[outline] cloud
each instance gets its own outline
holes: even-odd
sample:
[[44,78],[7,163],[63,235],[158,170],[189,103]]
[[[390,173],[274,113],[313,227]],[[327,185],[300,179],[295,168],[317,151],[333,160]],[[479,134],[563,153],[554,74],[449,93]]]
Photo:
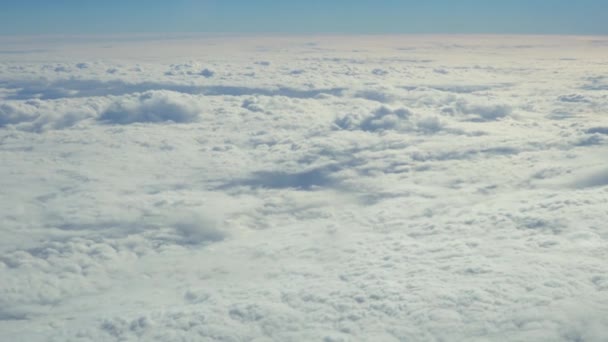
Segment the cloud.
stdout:
[[83,102],[76,103],[72,101],[58,101],[46,102],[35,100],[12,102],[7,102],[0,105],[0,127],[13,127],[21,131],[40,132],[52,129],[62,129],[69,128],[84,120],[95,117],[104,105],[104,101],[97,99],[88,100]]
[[202,76],[208,78],[213,77],[215,74],[216,73],[206,68],[200,72],[201,77]]
[[431,86],[430,88],[441,91],[454,93],[465,94],[486,91],[499,87],[505,87],[510,84],[503,84],[501,85],[457,85]]
[[581,87],[583,90],[598,91],[607,90],[608,88],[608,78],[604,76],[591,76],[593,77],[588,77],[585,79],[589,82]]
[[[411,37],[289,37],[249,37],[184,35],[179,37],[54,38],[18,40],[0,37],[4,52],[0,54],[0,341],[136,340],[159,341],[193,340],[362,341],[491,340],[606,341],[608,271],[603,252],[608,169],[603,160],[608,139],[602,76],[602,46],[574,37]],[[523,46],[526,59],[543,63],[521,63]]]
[[378,68],[372,70],[372,74],[379,76],[384,76],[388,74],[389,73],[385,70]]
[[558,100],[562,102],[575,102],[573,103],[580,102],[589,102],[583,95],[579,94],[570,94],[568,95],[562,95],[558,97]]
[[38,116],[36,114],[35,107],[31,105],[19,105],[7,103],[0,104],[0,127],[13,124],[18,124],[25,121],[31,121],[35,120]]
[[574,180],[572,181],[571,185],[576,188],[580,188],[601,187],[608,185],[608,169],[601,169],[590,172],[586,172],[582,174],[576,175]]
[[588,129],[587,128],[586,133],[591,134],[599,134],[608,135],[608,127],[592,127]]
[[122,125],[140,122],[145,123],[157,123],[164,122],[185,123],[197,121],[202,111],[201,106],[194,97],[171,91],[149,91],[144,93],[120,98],[115,101],[105,110],[100,115],[98,119],[105,123]]
[[172,225],[175,227],[176,231],[180,236],[179,243],[187,245],[197,245],[221,241],[227,237],[227,232],[217,228],[218,222],[198,213],[190,212],[192,213],[183,213],[178,216],[173,213],[174,217]]
[[408,109],[404,108],[392,109],[385,106],[381,106],[369,115],[364,117],[349,114],[338,118],[333,122],[335,126],[341,129],[353,130],[356,129],[373,132],[373,131],[392,130],[401,128],[409,124],[408,120],[412,114]]
[[147,82],[134,83],[129,80],[114,80],[74,79],[60,79],[53,81],[0,81],[0,87],[14,91],[6,98],[10,100],[28,100],[33,98],[43,100],[69,98],[80,98],[111,95],[118,96],[151,91],[171,91],[194,95],[221,96],[243,96],[247,95],[270,96],[280,96],[296,98],[312,98],[325,95],[341,96],[345,89],[341,87],[325,88],[294,88],[285,86],[259,87],[250,87],[243,85],[216,85],[202,86],[171,82],[167,81],[163,82]]
[[263,112],[263,108],[259,105],[259,103],[258,99],[254,97],[255,98],[250,98],[243,100],[241,107],[253,112]]
[[502,119],[512,114],[514,108],[507,104],[486,104],[468,101],[461,99],[456,101],[450,106],[444,108],[443,112],[448,114],[455,113],[465,116],[468,120],[475,121],[492,121]]
[[237,181],[224,185],[224,187],[243,186],[259,187],[275,189],[297,189],[312,190],[321,187],[325,187],[332,186],[335,182],[331,177],[331,173],[340,169],[335,165],[327,165],[329,166],[320,167],[309,170],[297,172],[282,172],[262,171],[254,172],[252,176],[248,179]]
[[70,128],[88,119],[94,119],[107,124],[129,124],[139,122],[155,123],[164,122],[185,123],[197,121],[203,110],[200,100],[194,96],[171,91],[161,91],[151,91],[118,97],[105,97],[82,100],[62,99],[50,101],[32,100],[7,102],[0,105],[0,127],[10,126],[20,130],[34,132]]
[[434,116],[435,117],[427,117],[423,118],[416,123],[417,126],[421,131],[429,133],[433,133],[441,131],[443,128],[443,126],[440,119],[439,118]]
[[206,78],[210,78],[214,76],[215,72],[207,68],[203,68],[199,63],[193,62],[187,62],[189,63],[174,64],[170,65],[170,69],[164,73],[167,76],[202,76]]
[[391,93],[387,91],[381,90],[376,90],[371,89],[358,91],[354,94],[354,97],[361,98],[382,103],[388,103],[392,102],[396,100],[396,96]]

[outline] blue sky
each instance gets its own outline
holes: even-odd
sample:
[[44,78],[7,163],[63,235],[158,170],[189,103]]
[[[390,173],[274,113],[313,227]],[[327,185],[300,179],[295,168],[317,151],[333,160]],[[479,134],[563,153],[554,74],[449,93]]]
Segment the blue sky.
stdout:
[[276,33],[514,33],[539,34],[608,34],[608,0],[374,0],[287,0],[121,0],[0,0],[0,35],[39,34],[95,34],[177,32]]

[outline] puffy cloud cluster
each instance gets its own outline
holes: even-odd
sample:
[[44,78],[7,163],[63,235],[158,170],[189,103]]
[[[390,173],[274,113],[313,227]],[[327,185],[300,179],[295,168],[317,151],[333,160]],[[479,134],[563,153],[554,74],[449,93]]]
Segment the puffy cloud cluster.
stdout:
[[354,115],[347,115],[337,118],[334,123],[338,128],[351,130],[358,129],[365,131],[372,131],[393,130],[402,128],[409,124],[409,118],[413,115],[407,108],[401,108],[393,110],[385,106],[381,106],[369,115],[362,117]]
[[12,127],[20,130],[34,132],[70,128],[87,119],[95,119],[103,123],[111,124],[156,123],[164,122],[181,123],[196,122],[203,111],[202,101],[199,97],[172,91],[162,90],[155,90],[115,97],[93,98],[82,101],[71,99],[59,99],[51,101],[44,101],[36,99],[21,101],[8,101],[0,105],[0,127]]
[[466,102],[468,101],[458,100],[451,106],[443,108],[442,112],[446,114],[451,114],[463,115],[468,119],[474,121],[490,121],[502,119],[510,115],[513,110],[511,106],[506,104],[494,104],[472,103]]
[[0,127],[12,127],[26,131],[38,132],[50,129],[62,129],[71,127],[82,121],[96,116],[103,107],[105,101],[92,99],[82,103],[78,103],[74,101],[64,101],[60,100],[56,101],[48,102],[32,99],[32,100],[13,102],[6,102],[0,105]]
[[473,37],[359,37],[355,40],[330,36],[278,38],[198,37],[113,41],[73,42],[52,45],[41,39],[30,49],[0,37],[4,49],[17,52],[0,56],[0,341],[55,341],[178,340],[378,341],[499,340],[606,341],[608,274],[605,258],[608,125],[604,114],[608,98],[600,67],[608,48],[579,37],[497,37],[490,40]]
[[127,96],[118,99],[100,114],[99,120],[106,123],[121,124],[129,124],[138,122],[149,123],[169,122],[180,123],[189,123],[197,120],[202,110],[198,102],[190,95],[169,91],[149,91],[144,93]]
[[193,62],[187,62],[189,63],[175,64],[171,64],[169,70],[165,72],[165,76],[201,76],[206,78],[210,78],[214,76],[215,72],[207,68],[203,68],[199,63]]

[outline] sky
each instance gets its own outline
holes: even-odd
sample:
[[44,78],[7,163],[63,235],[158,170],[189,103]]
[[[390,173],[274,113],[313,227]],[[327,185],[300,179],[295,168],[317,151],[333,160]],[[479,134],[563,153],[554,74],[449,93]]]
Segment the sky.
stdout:
[[305,0],[282,1],[278,0],[173,0],[135,0],[131,1],[113,0],[0,0],[0,35],[80,34],[165,33],[197,32],[210,33],[340,33],[355,34],[408,33],[547,34],[600,35],[608,34],[608,0],[517,0],[503,1],[464,0]]

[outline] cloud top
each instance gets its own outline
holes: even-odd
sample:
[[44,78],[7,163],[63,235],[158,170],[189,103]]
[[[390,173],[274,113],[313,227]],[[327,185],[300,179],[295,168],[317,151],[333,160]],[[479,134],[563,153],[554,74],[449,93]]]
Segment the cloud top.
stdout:
[[196,100],[194,96],[165,90],[158,91],[149,91],[139,94],[130,95],[116,99],[106,110],[101,113],[99,120],[105,123],[122,125],[134,123],[159,123],[163,122],[186,123],[197,121],[202,111],[200,104]]

